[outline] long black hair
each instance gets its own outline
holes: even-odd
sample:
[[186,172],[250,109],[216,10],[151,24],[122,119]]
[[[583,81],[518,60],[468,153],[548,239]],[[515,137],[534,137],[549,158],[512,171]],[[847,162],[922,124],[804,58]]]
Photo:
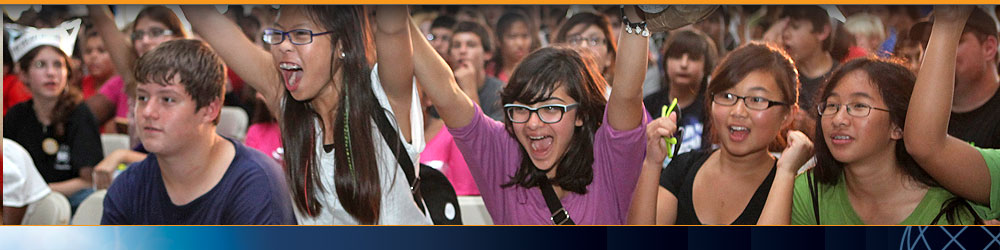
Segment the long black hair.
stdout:
[[[569,143],[569,147],[557,163],[556,176],[550,183],[555,184],[566,190],[581,194],[586,194],[586,186],[593,181],[593,147],[595,133],[601,125],[606,104],[605,91],[607,84],[597,69],[592,58],[581,56],[579,51],[569,47],[556,46],[539,49],[528,55],[513,72],[509,82],[501,94],[501,102],[507,104],[516,102],[531,104],[548,99],[557,88],[565,87],[568,94],[580,104],[575,117],[584,123],[574,128],[574,134]],[[537,174],[540,170],[533,164],[522,144],[520,166],[511,181],[501,186],[506,187],[517,185],[528,188],[539,186],[546,176]],[[504,123],[510,136],[516,138],[512,122],[505,116]]]
[[[373,42],[364,8],[360,6],[308,6],[306,11],[312,20],[327,31],[334,32],[332,44],[339,44],[344,55],[329,55],[333,65],[339,65],[343,73],[342,86],[336,91],[339,99],[332,131],[322,131],[334,134],[335,163],[333,177],[338,199],[348,213],[363,224],[374,224],[378,222],[381,205],[381,188],[371,124],[373,115],[385,115],[371,88],[371,64],[374,60]],[[326,192],[319,183],[329,176],[320,176],[317,162],[316,145],[324,142],[316,140],[315,121],[324,122],[308,101],[296,101],[286,89],[284,97],[285,102],[281,122],[283,145],[286,151],[286,171],[297,208],[309,216],[316,216],[323,207],[316,198],[319,192]],[[346,142],[348,134],[350,143]]]
[[[862,72],[884,101],[888,110],[890,122],[900,128],[905,127],[907,110],[915,82],[916,76],[903,65],[899,59],[885,59],[873,57],[854,59],[844,64],[833,72],[820,93],[818,103],[822,103],[832,95],[832,91],[845,77],[855,72]],[[824,139],[819,139],[824,141],[815,144],[817,164],[812,171],[819,183],[828,186],[836,185],[844,171],[844,163],[839,161],[833,156]],[[913,158],[905,148],[904,138],[900,138],[896,143],[894,153],[899,167],[906,176],[915,181],[929,187],[940,187],[939,183],[930,176]],[[959,207],[966,200],[956,197],[945,202],[941,211],[952,224],[959,223]],[[825,138],[822,123],[824,118],[822,115],[816,122],[815,138]],[[974,215],[974,211],[968,210]]]

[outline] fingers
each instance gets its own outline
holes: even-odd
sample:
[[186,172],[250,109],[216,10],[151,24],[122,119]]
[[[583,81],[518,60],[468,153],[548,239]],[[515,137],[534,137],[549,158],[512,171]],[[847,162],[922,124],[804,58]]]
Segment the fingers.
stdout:
[[676,113],[672,113],[666,117],[662,117],[655,120],[648,124],[646,130],[647,134],[647,138],[651,140],[660,138],[665,137],[672,137],[677,130],[676,119]]

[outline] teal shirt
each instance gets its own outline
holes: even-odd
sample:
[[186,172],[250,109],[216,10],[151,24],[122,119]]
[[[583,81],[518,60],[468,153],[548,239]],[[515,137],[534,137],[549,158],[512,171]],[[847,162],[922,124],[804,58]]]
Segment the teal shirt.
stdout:
[[[853,208],[848,197],[846,182],[842,174],[837,184],[832,186],[819,184],[817,196],[819,201],[820,222],[825,225],[861,225],[865,224],[857,214]],[[904,225],[929,225],[939,213],[944,203],[955,196],[943,188],[937,187],[931,187],[911,214],[899,224]],[[794,185],[791,224],[796,225],[815,225],[816,223],[807,175],[812,175],[810,171],[796,177]],[[957,224],[974,224],[974,217],[966,211],[964,206],[959,206],[959,210],[961,215]],[[950,224],[947,220],[945,215],[936,224]],[[995,189],[997,184],[993,183]]]

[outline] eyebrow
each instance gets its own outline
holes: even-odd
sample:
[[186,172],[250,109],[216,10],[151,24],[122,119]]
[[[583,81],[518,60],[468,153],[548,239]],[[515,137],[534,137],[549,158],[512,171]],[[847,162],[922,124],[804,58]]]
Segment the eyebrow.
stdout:
[[767,93],[771,92],[769,90],[763,87],[759,87],[760,86],[756,87],[752,87],[752,88],[748,90],[748,92],[751,91],[762,91]]

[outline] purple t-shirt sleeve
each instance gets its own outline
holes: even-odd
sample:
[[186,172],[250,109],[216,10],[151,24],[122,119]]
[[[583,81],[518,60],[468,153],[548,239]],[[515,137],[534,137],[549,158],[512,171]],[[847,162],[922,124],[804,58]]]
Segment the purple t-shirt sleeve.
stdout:
[[518,142],[508,135],[503,123],[493,120],[482,113],[480,107],[476,104],[473,118],[468,125],[458,128],[449,128],[449,132],[453,135],[455,142],[465,159],[487,207],[499,206],[504,198],[501,191],[501,185],[508,182],[513,175],[521,159]]
[[603,178],[602,182],[607,184],[607,192],[613,192],[617,204],[624,223],[630,205],[633,191],[642,168],[642,163],[645,156],[646,137],[645,135],[646,125],[651,121],[644,107],[642,121],[637,127],[630,130],[620,131],[613,129],[609,123],[606,108],[602,124],[595,135],[594,149],[595,163],[595,179]]
[[121,76],[114,76],[105,82],[100,89],[99,93],[107,97],[110,101],[116,105],[116,117],[126,118],[128,113],[128,109],[127,96],[124,91],[124,82]]

